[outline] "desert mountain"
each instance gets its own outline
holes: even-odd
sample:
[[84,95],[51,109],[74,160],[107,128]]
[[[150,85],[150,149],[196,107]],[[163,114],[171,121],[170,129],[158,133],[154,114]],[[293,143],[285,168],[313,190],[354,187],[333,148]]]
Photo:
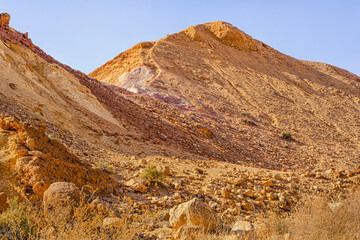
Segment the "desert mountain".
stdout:
[[[106,83],[120,95],[147,109],[152,110],[181,128],[186,129],[191,126],[203,134],[203,140],[223,154],[227,154],[226,159],[247,164],[259,164],[275,167],[292,167],[339,164],[351,165],[359,161],[360,107],[360,78],[350,72],[327,64],[300,60],[290,57],[275,50],[263,43],[252,38],[229,23],[219,21],[194,26],[154,42],[143,42],[124,52],[88,75]],[[127,95],[116,89],[125,89],[135,94]],[[144,101],[140,96],[149,96],[154,101]],[[290,138],[286,140],[280,138],[282,134]]]
[[[198,235],[211,233],[210,238],[227,239],[231,231],[235,240],[243,233],[253,233],[255,223],[262,239],[289,239],[269,232],[269,227],[261,219],[271,213],[293,213],[298,203],[310,196],[322,195],[335,200],[342,199],[358,187],[360,179],[359,154],[360,78],[352,73],[327,64],[298,60],[279,52],[247,35],[229,23],[216,22],[197,25],[154,42],[139,43],[87,75],[59,62],[34,45],[27,33],[23,34],[10,27],[8,13],[0,15],[0,238],[49,239],[199,239]],[[65,201],[70,199],[77,210],[68,216],[60,204],[56,209],[56,200]],[[30,206],[20,215],[21,205],[8,205],[5,199],[16,197]],[[343,218],[349,218],[346,229],[355,222],[354,233],[358,235],[357,215],[345,214]],[[338,217],[344,209],[339,202],[326,211]],[[47,214],[52,210],[58,210],[53,223]],[[23,231],[22,224],[31,222],[36,228],[27,228]],[[78,206],[81,192],[84,201]],[[355,203],[349,209],[359,209]],[[18,217],[27,217],[21,222]],[[239,218],[245,221],[234,222]]]

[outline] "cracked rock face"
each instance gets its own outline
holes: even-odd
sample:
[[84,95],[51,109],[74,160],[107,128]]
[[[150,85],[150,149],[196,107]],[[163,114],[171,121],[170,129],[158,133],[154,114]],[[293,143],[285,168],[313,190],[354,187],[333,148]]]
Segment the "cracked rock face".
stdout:
[[1,13],[0,16],[0,27],[5,29],[9,27],[10,17],[11,16],[7,13]]

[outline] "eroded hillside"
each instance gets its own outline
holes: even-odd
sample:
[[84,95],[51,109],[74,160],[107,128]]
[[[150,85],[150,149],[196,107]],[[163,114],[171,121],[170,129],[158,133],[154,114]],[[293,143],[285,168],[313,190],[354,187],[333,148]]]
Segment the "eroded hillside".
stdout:
[[[273,167],[298,167],[322,165],[351,165],[358,162],[359,154],[360,78],[344,70],[325,64],[298,60],[281,53],[247,35],[230,24],[222,21],[193,26],[154,42],[145,42],[136,45],[95,70],[89,75],[108,84],[124,88],[136,94],[127,97],[140,105],[157,109],[159,115],[175,122],[182,126],[183,122],[179,118],[179,112],[185,116],[185,123],[194,119],[198,126],[204,126],[212,135],[207,142],[218,147],[220,151],[241,152],[238,156],[233,155],[231,159],[248,164],[244,159],[249,158],[253,164],[261,163]],[[283,132],[290,133],[294,141],[283,141],[280,136]],[[159,101],[142,101],[138,94],[146,95]],[[232,145],[225,145],[218,139],[227,139]],[[159,105],[164,107],[159,111]]]

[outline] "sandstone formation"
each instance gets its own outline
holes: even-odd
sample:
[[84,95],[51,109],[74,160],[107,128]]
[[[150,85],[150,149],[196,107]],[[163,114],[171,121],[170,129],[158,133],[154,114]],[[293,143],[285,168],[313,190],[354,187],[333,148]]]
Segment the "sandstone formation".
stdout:
[[169,220],[171,225],[174,229],[178,229],[182,226],[187,225],[194,225],[205,228],[205,229],[210,231],[214,229],[218,223],[218,219],[216,215],[210,207],[204,203],[199,200],[194,198],[190,201],[186,202],[174,207],[170,211],[170,218]]

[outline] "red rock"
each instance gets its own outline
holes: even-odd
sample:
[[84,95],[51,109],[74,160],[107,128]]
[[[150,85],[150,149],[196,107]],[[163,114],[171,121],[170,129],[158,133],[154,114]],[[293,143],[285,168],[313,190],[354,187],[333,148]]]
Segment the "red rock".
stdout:
[[199,168],[195,168],[195,170],[194,168],[195,172],[200,173],[198,174],[202,174],[205,172],[203,170]]

